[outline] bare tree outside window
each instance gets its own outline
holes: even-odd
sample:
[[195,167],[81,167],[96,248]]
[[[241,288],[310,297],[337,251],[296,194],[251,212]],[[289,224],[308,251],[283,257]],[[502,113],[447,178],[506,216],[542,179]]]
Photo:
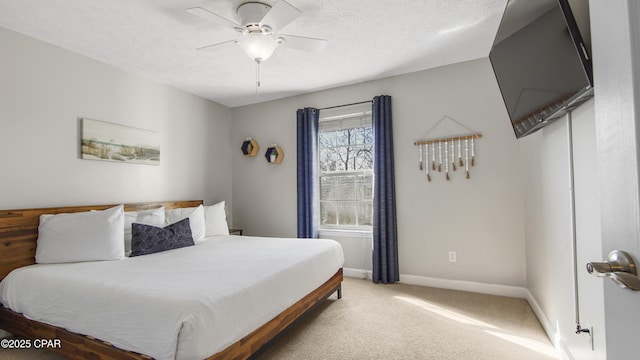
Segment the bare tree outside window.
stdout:
[[359,228],[372,226],[372,195],[373,173],[373,132],[371,127],[357,127],[357,128],[323,131],[319,135],[320,191],[321,226]]

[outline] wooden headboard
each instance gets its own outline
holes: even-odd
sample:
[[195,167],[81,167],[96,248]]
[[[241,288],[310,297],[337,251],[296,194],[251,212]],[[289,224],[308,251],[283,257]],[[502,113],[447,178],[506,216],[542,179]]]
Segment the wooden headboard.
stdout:
[[[103,210],[117,205],[111,205],[77,206],[33,209],[5,210],[0,210],[0,281],[14,269],[35,263],[36,242],[38,234],[39,218],[41,214],[73,213],[94,210]],[[190,207],[194,207],[204,203],[201,199],[185,201],[152,202],[144,203],[125,204],[125,211],[136,211],[155,208],[162,206],[168,209]]]

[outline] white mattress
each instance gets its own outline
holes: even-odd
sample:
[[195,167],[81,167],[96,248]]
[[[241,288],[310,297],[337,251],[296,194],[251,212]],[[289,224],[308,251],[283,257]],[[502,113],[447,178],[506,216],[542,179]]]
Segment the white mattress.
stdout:
[[28,318],[58,326],[74,332],[93,336],[121,348],[145,354],[158,359],[201,359],[219,352],[267,322],[329,279],[344,263],[341,246],[333,240],[309,239],[289,239],[236,236],[218,236],[195,246],[116,261],[91,262],[68,264],[39,264],[16,269],[0,283],[0,302],[12,310],[23,314]]

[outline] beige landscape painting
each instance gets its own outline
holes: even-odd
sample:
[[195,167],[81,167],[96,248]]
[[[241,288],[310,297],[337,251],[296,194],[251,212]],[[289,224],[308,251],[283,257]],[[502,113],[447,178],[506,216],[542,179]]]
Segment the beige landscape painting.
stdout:
[[159,165],[160,161],[160,141],[158,132],[125,126],[117,124],[89,119],[82,119],[81,159],[109,161],[144,164]]

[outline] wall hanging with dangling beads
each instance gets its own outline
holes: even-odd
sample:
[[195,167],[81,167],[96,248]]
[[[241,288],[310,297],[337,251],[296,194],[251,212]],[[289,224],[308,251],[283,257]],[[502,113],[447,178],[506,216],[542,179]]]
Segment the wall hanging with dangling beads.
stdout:
[[470,134],[430,139],[419,140],[413,143],[418,147],[419,155],[419,171],[424,171],[428,182],[432,180],[431,173],[440,172],[444,172],[444,177],[448,182],[453,176],[453,172],[464,169],[466,179],[470,179],[470,168],[475,166],[475,159],[476,155],[475,150],[476,139],[481,138],[482,134],[476,132],[454,119],[446,115],[433,126],[425,133],[428,134],[444,120],[449,120],[471,132]]

